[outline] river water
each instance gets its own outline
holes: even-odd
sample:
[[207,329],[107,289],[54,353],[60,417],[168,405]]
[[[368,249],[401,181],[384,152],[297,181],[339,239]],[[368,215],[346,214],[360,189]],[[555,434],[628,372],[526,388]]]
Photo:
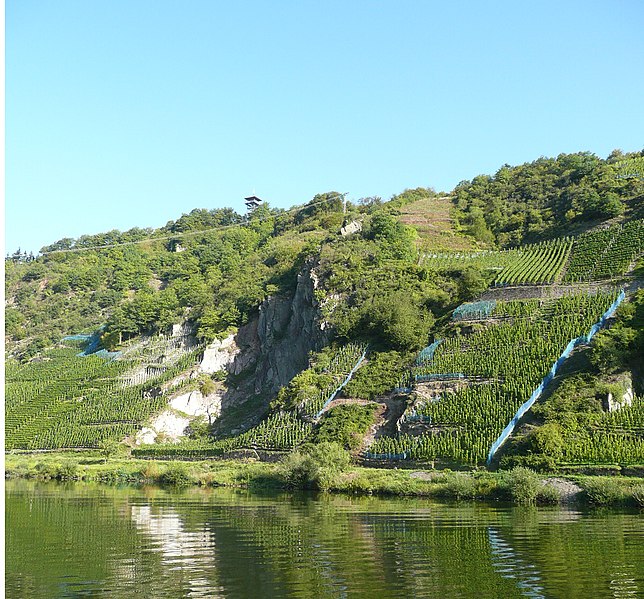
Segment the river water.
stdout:
[[524,508],[478,503],[447,503],[421,499],[388,499],[368,497],[258,494],[240,490],[191,488],[180,492],[158,488],[123,488],[77,483],[62,484],[10,479],[6,484],[6,597],[104,597],[161,598],[200,597],[263,597],[468,598],[558,597],[563,598],[644,597],[644,516],[634,511],[581,511],[557,508]]

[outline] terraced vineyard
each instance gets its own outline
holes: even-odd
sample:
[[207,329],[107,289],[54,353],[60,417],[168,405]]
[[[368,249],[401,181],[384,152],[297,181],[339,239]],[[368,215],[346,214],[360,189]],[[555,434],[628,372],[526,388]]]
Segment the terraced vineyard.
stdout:
[[163,365],[148,362],[157,354],[143,351],[135,358],[108,361],[98,356],[78,357],[78,348],[68,347],[48,351],[41,360],[22,365],[8,360],[6,369],[5,438],[6,449],[47,449],[77,447],[96,447],[102,440],[110,438],[121,439],[135,432],[143,421],[166,405],[167,397],[151,390],[169,381],[195,363],[200,347],[177,349],[171,355],[167,350],[168,343],[155,346],[159,352],[165,347],[166,360]]
[[636,257],[644,253],[644,220],[640,219],[617,225],[605,229],[592,231],[580,236],[575,242],[569,266],[564,277],[565,281],[577,282],[615,277],[624,274]]
[[514,263],[507,265],[499,274],[494,281],[494,285],[548,284],[553,283],[560,280],[562,272],[567,261],[573,244],[570,239],[565,238],[530,246],[522,251],[521,258]]
[[494,279],[494,286],[534,284],[546,284],[559,281],[571,250],[573,241],[567,238],[562,238],[516,249],[467,253],[444,253],[424,254],[421,258],[421,263],[427,267],[439,271],[448,271],[471,266],[484,270],[491,270],[499,272]]
[[187,440],[175,445],[144,445],[132,451],[134,456],[141,457],[175,456],[180,457],[205,457],[211,455],[217,455],[243,448],[269,450],[287,450],[295,448],[309,438],[313,429],[313,424],[301,420],[293,411],[283,412],[279,411],[272,414],[257,426],[238,436],[219,440],[212,442],[205,440],[197,441]]
[[624,407],[617,411],[605,413],[588,433],[582,432],[576,436],[575,440],[566,444],[563,449],[562,462],[569,464],[644,463],[644,398],[635,397],[632,404]]
[[501,302],[498,310],[512,315],[511,319],[491,321],[485,329],[466,335],[448,337],[435,347],[432,357],[411,368],[414,381],[458,381],[437,398],[416,401],[405,414],[405,420],[425,422],[429,430],[420,435],[402,434],[395,438],[382,437],[369,448],[370,455],[388,455],[418,459],[442,459],[470,465],[484,464],[491,446],[506,425],[547,374],[571,339],[587,334],[591,327],[611,305],[617,296],[616,292],[600,292],[596,296],[574,295],[542,302]]

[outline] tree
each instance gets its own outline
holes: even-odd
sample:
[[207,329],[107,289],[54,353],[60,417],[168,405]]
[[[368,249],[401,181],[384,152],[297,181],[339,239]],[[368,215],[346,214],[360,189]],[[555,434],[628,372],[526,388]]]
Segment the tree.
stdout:
[[106,464],[108,459],[117,453],[119,449],[119,444],[116,440],[108,438],[108,439],[101,440],[98,444],[98,448],[100,455],[102,455]]

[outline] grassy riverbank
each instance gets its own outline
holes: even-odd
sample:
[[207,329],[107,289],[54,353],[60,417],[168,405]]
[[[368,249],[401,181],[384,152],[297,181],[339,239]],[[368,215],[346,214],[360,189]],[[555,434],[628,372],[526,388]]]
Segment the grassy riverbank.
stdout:
[[239,487],[254,489],[287,489],[306,488],[339,493],[431,497],[470,500],[478,499],[508,501],[519,504],[543,504],[576,503],[644,508],[644,480],[640,478],[575,475],[566,477],[539,475],[522,467],[504,472],[463,472],[369,468],[351,465],[347,456],[331,447],[313,454],[298,451],[279,463],[224,460],[210,460],[190,462],[148,460],[128,458],[114,458],[107,462],[97,453],[88,451],[24,454],[9,454],[5,456],[6,477],[88,481],[116,484],[154,484],[180,486],[193,485]]

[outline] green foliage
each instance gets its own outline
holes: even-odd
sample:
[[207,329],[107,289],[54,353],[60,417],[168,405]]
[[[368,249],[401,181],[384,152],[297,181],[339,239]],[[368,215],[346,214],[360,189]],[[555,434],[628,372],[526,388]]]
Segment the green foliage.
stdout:
[[60,480],[73,480],[77,478],[78,474],[78,468],[79,466],[77,462],[69,461],[65,461],[58,466],[57,471],[57,475],[56,477]]
[[372,400],[389,391],[396,386],[401,374],[408,362],[405,354],[395,351],[375,352],[370,355],[368,360],[355,374],[345,389],[345,394],[350,397]]
[[375,241],[381,246],[384,257],[396,260],[414,260],[416,253],[414,242],[417,236],[416,230],[399,222],[396,218],[383,212],[378,212],[373,215],[365,232],[366,237]]
[[117,453],[119,449],[119,445],[117,441],[111,438],[107,438],[100,441],[98,444],[99,453],[103,456],[105,463],[107,463],[108,459],[113,456]]
[[365,405],[346,404],[337,406],[328,412],[321,422],[315,436],[315,442],[335,442],[350,450],[359,447],[365,434],[373,423],[377,404]]
[[501,486],[509,495],[514,502],[520,505],[530,505],[536,503],[538,497],[542,486],[539,476],[531,470],[525,467],[517,466],[505,474],[502,481]]
[[160,476],[159,480],[162,484],[180,487],[193,484],[193,480],[185,466],[180,464],[176,464],[168,467]]
[[323,442],[315,445],[308,445],[299,450],[288,455],[282,463],[282,475],[287,485],[296,488],[311,488],[321,490],[326,490],[331,486],[335,477],[348,468],[350,461],[349,453],[343,449],[340,444],[329,442]]
[[638,290],[631,300],[621,306],[618,312],[618,322],[612,327],[597,334],[593,340],[591,358],[593,365],[601,371],[610,373],[628,367],[636,366],[644,353],[644,290]]
[[618,481],[607,478],[592,478],[586,480],[582,483],[585,494],[586,500],[593,505],[598,506],[603,506],[614,505],[623,502],[625,498],[625,493]]
[[610,160],[602,160],[587,151],[575,154],[562,154],[556,158],[541,158],[531,163],[515,166],[503,165],[494,176],[479,176],[459,184],[454,190],[455,216],[461,227],[483,243],[497,242],[501,246],[515,245],[538,236],[546,235],[552,237],[562,233],[571,221],[582,222],[594,219],[606,219],[622,213],[625,205],[641,197],[642,185],[640,180],[616,178]]
[[477,481],[469,474],[461,472],[453,472],[446,475],[445,489],[444,492],[447,496],[456,498],[458,500],[469,499],[473,499],[477,496],[478,488]]

